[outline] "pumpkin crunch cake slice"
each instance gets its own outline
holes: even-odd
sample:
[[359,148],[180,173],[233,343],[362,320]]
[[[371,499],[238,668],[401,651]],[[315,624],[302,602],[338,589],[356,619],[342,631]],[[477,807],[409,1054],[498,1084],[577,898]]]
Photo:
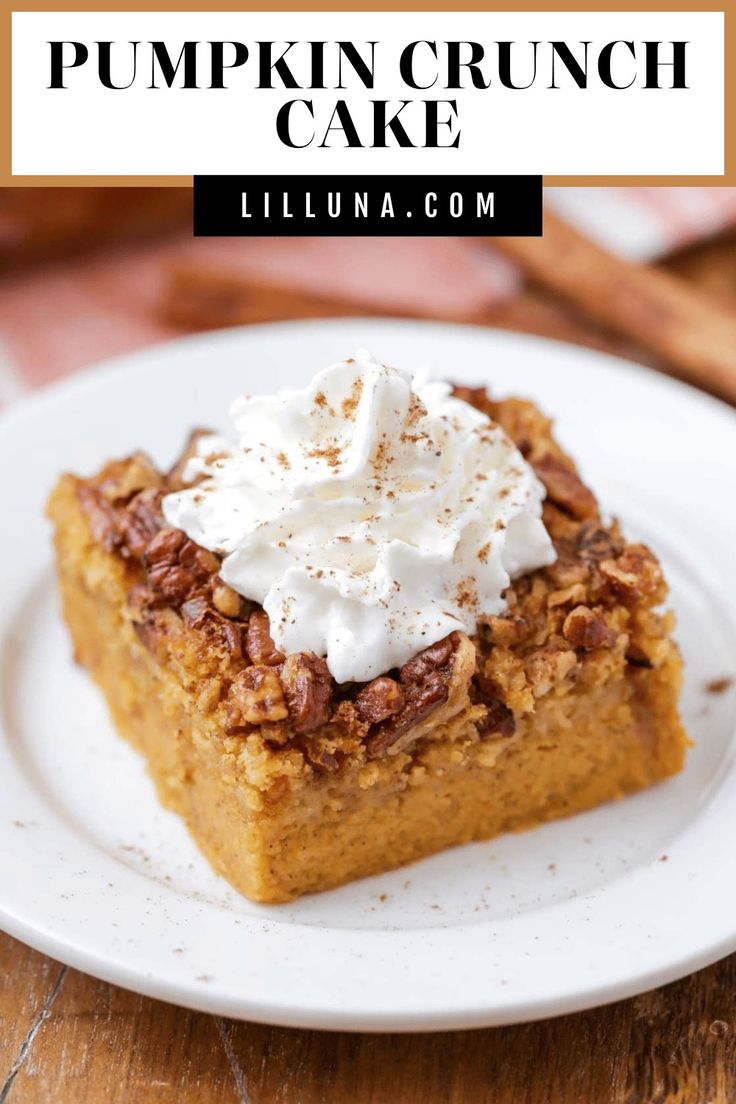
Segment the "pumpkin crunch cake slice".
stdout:
[[530,401],[490,399],[484,391],[424,382],[360,355],[320,373],[305,390],[236,400],[232,408],[238,442],[197,430],[174,468],[163,474],[141,453],[110,462],[93,478],[62,475],[49,500],[62,602],[77,658],[102,689],[118,730],[145,755],[162,801],[181,814],[208,860],[240,891],[257,901],[279,902],[397,866],[453,845],[563,817],[644,788],[682,769],[687,741],[677,714],[682,662],[670,635],[673,615],[657,611],[667,592],[658,561],[645,545],[626,542],[617,524],[603,521],[595,498],[552,436],[550,422]]

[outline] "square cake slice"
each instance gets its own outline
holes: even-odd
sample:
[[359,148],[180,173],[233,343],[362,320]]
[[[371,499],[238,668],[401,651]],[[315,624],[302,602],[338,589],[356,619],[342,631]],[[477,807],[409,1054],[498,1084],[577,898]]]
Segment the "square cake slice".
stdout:
[[604,524],[594,497],[552,435],[550,422],[532,403],[513,398],[493,402],[482,389],[455,388],[455,396],[502,430],[547,490],[541,517],[555,552],[541,568],[512,572],[499,609],[474,608],[472,619],[367,679],[339,678],[319,651],[287,651],[263,607],[222,579],[228,551],[205,546],[171,523],[166,499],[207,485],[191,458],[203,455],[201,432],[194,434],[183,457],[168,473],[160,473],[142,453],[109,463],[93,478],[62,475],[49,500],[62,604],[77,658],[101,688],[118,731],[144,754],[162,802],[182,815],[199,848],[236,889],[256,901],[280,902],[393,868],[451,846],[560,818],[642,789],[681,770],[688,741],[677,716],[682,664],[671,634],[673,615],[657,611],[667,594],[660,566],[647,546],[627,542],[616,523]]

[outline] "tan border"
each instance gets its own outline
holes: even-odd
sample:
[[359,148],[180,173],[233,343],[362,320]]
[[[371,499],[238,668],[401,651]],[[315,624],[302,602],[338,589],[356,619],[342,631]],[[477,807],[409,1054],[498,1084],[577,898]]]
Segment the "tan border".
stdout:
[[[123,0],[0,0],[0,63],[2,67],[0,90],[0,186],[10,187],[103,186],[127,187],[148,186],[174,187],[191,186],[191,176],[12,176],[11,170],[11,12],[16,11],[198,11],[209,8],[219,11],[260,11],[270,8],[275,11],[446,11],[449,0],[406,0],[391,4],[383,0],[285,0],[271,4],[260,0],[216,0],[209,5],[200,0],[159,0],[149,3]],[[736,119],[733,112],[736,95],[736,0],[722,0],[714,3],[695,0],[650,0],[638,3],[628,0],[461,0],[461,11],[719,11],[725,14],[724,175],[697,176],[545,176],[545,184],[559,186],[620,186],[633,185],[660,186],[736,186]]]

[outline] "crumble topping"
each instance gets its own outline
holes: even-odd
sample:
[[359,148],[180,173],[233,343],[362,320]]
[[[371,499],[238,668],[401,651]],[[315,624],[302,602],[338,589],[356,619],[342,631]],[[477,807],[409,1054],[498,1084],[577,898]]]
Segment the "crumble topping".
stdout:
[[[578,681],[601,682],[615,670],[635,679],[663,662],[672,644],[666,639],[670,618],[654,611],[667,592],[658,562],[645,545],[625,543],[617,524],[603,525],[594,497],[551,435],[551,423],[531,404],[514,398],[494,403],[483,390],[458,388],[459,394],[498,421],[539,474],[548,491],[542,514],[558,555],[554,563],[520,577],[506,590],[507,611],[482,617],[472,640],[458,630],[419,652],[400,667],[363,683],[335,683],[323,659],[305,650],[286,655],[274,645],[267,612],[235,592],[219,575],[221,557],[199,546],[180,530],[167,526],[160,507],[163,495],[182,484],[185,456],[166,474],[159,473],[142,453],[107,465],[94,480],[76,480],[76,490],[94,541],[121,560],[129,577],[128,606],[136,634],[156,659],[177,643],[179,661],[201,685],[198,705],[210,713],[222,708],[227,736],[246,739],[259,732],[272,750],[296,748],[318,773],[334,773],[345,756],[361,749],[369,759],[408,750],[415,729],[449,700],[461,650],[470,646],[476,656],[463,689],[474,706],[479,739],[512,739],[518,721],[543,695],[567,693]],[[191,655],[181,644],[181,634],[193,642]],[[184,451],[191,451],[198,429]]]

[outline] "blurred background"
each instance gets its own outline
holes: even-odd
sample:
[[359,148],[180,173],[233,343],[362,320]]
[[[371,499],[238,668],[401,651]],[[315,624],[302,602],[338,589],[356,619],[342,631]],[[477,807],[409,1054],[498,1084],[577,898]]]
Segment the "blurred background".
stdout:
[[617,353],[681,376],[736,402],[736,188],[626,188],[547,189],[544,239],[422,238],[264,238],[194,239],[191,234],[191,192],[183,189],[97,188],[20,188],[0,190],[0,403],[8,403],[25,391],[112,355],[189,332],[237,324],[290,318],[372,314],[455,320],[542,334]]

